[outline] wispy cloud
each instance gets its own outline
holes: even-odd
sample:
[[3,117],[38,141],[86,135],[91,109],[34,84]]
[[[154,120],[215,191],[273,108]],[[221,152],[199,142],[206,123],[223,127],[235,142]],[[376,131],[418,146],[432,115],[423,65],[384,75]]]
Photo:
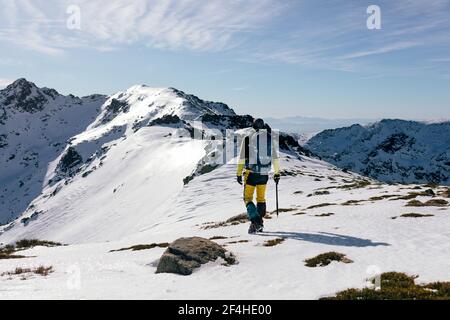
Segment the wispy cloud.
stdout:
[[414,0],[402,0],[390,1],[380,0],[376,2],[381,8],[382,30],[368,30],[366,26],[366,13],[367,3],[354,1],[325,0],[319,4],[300,7],[295,22],[295,30],[288,33],[278,39],[277,43],[263,43],[252,49],[251,58],[246,59],[251,61],[288,63],[309,68],[335,70],[350,72],[362,72],[378,76],[382,70],[387,70],[391,73],[398,69],[402,74],[408,69],[422,70],[427,61],[422,60],[414,61],[407,59],[395,66],[385,67],[386,57],[391,55],[408,53],[412,49],[422,50],[423,55],[432,48],[436,50],[450,48],[450,21],[447,16],[450,9],[450,0],[432,0],[428,1]]
[[399,42],[401,43],[396,43],[387,45],[369,50],[362,51],[351,53],[341,57],[343,59],[350,59],[366,57],[368,56],[388,53],[396,51],[414,47],[420,45],[420,43],[416,42]]
[[[231,1],[215,0],[202,1],[192,0],[108,0],[44,0],[0,0],[1,9],[0,16],[0,39],[49,54],[58,54],[67,49],[75,47],[94,47],[102,50],[139,43],[153,47],[173,50],[216,51],[225,50],[237,45],[242,37],[259,29],[281,12],[287,5],[275,0],[235,0]],[[66,23],[68,5],[78,5],[81,11],[81,30],[67,30]]]

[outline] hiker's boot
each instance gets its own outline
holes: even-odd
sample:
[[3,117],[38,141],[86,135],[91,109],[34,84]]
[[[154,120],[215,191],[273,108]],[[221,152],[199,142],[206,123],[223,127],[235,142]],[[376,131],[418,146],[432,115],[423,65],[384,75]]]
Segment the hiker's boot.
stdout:
[[249,230],[249,234],[253,234],[258,232],[262,232],[264,227],[263,220],[262,218],[258,218],[251,222],[251,224]]
[[257,229],[257,224],[253,222],[251,222],[248,232],[250,234],[254,234],[259,231],[257,231],[258,227]]
[[256,223],[255,229],[256,227],[256,232],[263,232],[264,226],[262,220],[260,223]]

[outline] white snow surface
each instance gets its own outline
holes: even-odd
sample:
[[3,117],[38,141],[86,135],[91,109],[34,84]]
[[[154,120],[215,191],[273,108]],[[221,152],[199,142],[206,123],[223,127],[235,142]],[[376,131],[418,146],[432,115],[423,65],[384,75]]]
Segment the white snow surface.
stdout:
[[[358,200],[386,194],[407,194],[414,186],[372,184],[366,188],[349,190],[331,189],[329,195],[307,196],[316,190],[325,187],[346,185],[360,177],[344,173],[321,161],[305,158],[301,161],[283,154],[282,169],[298,172],[298,176],[284,176],[280,184],[280,208],[293,210],[280,213],[278,219],[274,213],[265,223],[266,232],[256,235],[247,235],[247,223],[205,230],[201,226],[206,222],[219,222],[244,212],[241,187],[234,180],[234,164],[223,166],[209,173],[196,178],[186,186],[178,185],[167,190],[167,185],[181,179],[185,173],[182,168],[168,175],[169,165],[161,164],[145,166],[133,176],[118,173],[125,168],[110,169],[110,179],[97,173],[98,184],[85,190],[82,181],[74,181],[72,199],[62,191],[55,205],[42,217],[28,225],[28,229],[14,228],[0,237],[4,241],[30,236],[59,241],[70,245],[54,248],[38,247],[22,252],[31,258],[23,259],[1,260],[0,273],[19,267],[53,266],[56,271],[46,277],[30,276],[26,281],[16,277],[0,277],[2,299],[28,298],[71,299],[203,299],[315,299],[351,287],[364,287],[367,279],[375,272],[396,271],[419,275],[418,282],[450,280],[449,208],[404,208],[406,200],[391,201],[387,199],[354,206],[340,205],[348,200]],[[165,249],[159,248],[140,251],[108,252],[112,250],[139,244],[170,242],[178,238],[190,236],[212,237],[221,235],[229,239],[216,240],[237,256],[239,264],[228,267],[215,263],[204,265],[189,276],[166,274],[155,274],[157,261]],[[304,259],[329,251],[345,253],[355,263],[347,264],[334,262],[325,267],[310,268],[305,266]],[[418,218],[391,218],[412,211],[422,213],[433,213],[434,217]],[[274,184],[270,182],[267,197],[269,211],[275,210]],[[264,241],[279,237],[285,238],[285,242],[273,247],[263,247]],[[161,129],[151,128],[141,138],[161,137]],[[140,166],[141,156],[130,155],[129,166]],[[335,205],[307,210],[307,207],[329,202]],[[150,171],[157,173],[159,169],[168,170],[159,176],[151,176]],[[112,189],[120,182],[124,184],[113,196]],[[171,152],[177,147],[170,142],[167,151]],[[327,217],[317,217],[323,213],[335,213]],[[92,200],[85,197],[90,192]],[[243,240],[247,242],[226,244]],[[306,215],[294,215],[304,211]]]

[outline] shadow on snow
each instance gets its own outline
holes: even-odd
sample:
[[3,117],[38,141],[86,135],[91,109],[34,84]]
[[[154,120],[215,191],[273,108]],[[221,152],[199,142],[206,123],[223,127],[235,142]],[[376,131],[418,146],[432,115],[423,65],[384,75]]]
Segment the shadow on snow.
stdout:
[[340,246],[355,247],[365,247],[386,246],[390,246],[390,244],[381,242],[373,242],[372,240],[337,234],[324,232],[314,233],[287,232],[281,232],[278,231],[274,232],[268,232],[258,233],[257,235],[261,236],[274,237],[279,237],[287,239],[291,239],[310,242],[323,244],[330,245]]

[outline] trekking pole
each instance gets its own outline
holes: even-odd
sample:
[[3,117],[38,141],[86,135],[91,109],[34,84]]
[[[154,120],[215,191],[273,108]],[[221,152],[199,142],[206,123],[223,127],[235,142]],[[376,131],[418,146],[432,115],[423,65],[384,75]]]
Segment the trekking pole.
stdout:
[[279,211],[278,198],[278,181],[276,181],[276,205],[277,219],[279,215]]

